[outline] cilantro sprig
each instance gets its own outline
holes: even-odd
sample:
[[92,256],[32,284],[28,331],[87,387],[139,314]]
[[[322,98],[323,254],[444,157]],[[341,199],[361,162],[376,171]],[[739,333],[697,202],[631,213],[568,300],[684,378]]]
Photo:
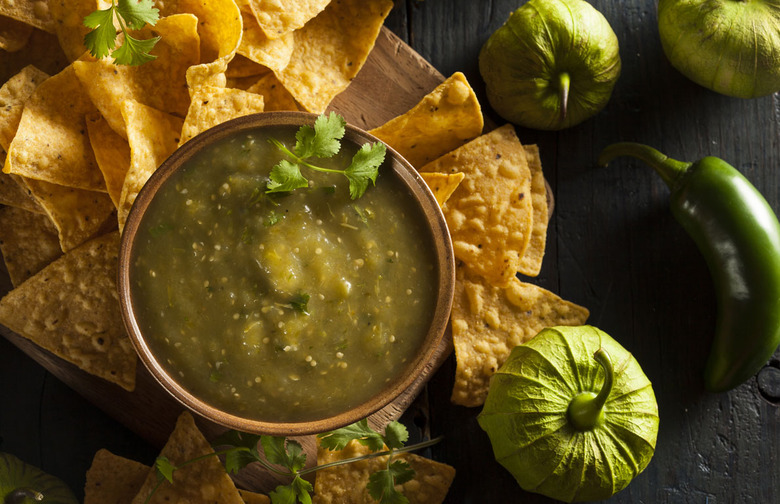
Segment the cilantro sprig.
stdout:
[[287,192],[301,188],[308,187],[309,181],[301,172],[302,167],[321,172],[341,174],[348,179],[350,196],[353,200],[362,196],[370,183],[375,184],[379,167],[384,160],[386,153],[386,146],[380,142],[363,145],[353,157],[348,167],[342,170],[322,167],[309,162],[313,158],[326,159],[332,157],[339,152],[347,121],[341,116],[331,111],[330,115],[323,114],[317,117],[313,126],[305,125],[300,127],[296,134],[296,142],[292,150],[275,138],[268,139],[287,156],[272,168],[266,188],[266,193]]
[[[114,58],[114,63],[124,65],[140,65],[157,58],[149,53],[159,40],[160,36],[147,39],[138,39],[131,36],[128,30],[139,30],[147,24],[155,25],[159,18],[159,10],[153,6],[152,0],[111,0],[111,5],[105,9],[99,9],[84,17],[83,24],[92,30],[84,36],[84,45],[95,58],[103,58],[109,55]],[[116,19],[118,27],[124,38],[124,42],[118,48],[116,44],[118,33],[113,19]]]
[[223,456],[227,473],[235,474],[250,464],[258,463],[271,472],[292,478],[289,484],[277,486],[269,495],[272,504],[312,504],[311,494],[314,490],[313,485],[303,476],[322,469],[382,456],[388,456],[386,467],[370,475],[367,487],[369,494],[381,504],[408,504],[408,499],[394,487],[413,479],[415,472],[408,463],[394,458],[398,454],[421,449],[438,443],[442,438],[436,438],[405,447],[409,436],[406,427],[395,420],[386,425],[384,434],[369,427],[367,420],[363,420],[346,427],[318,435],[322,447],[331,450],[341,450],[351,441],[355,440],[372,450],[369,454],[306,468],[306,454],[299,442],[284,437],[249,434],[229,429],[212,443],[219,451],[191,459],[177,466],[164,456],[158,457],[154,464],[158,483],[144,502],[149,502],[159,486],[167,482],[173,482],[173,473],[177,470],[212,456]]

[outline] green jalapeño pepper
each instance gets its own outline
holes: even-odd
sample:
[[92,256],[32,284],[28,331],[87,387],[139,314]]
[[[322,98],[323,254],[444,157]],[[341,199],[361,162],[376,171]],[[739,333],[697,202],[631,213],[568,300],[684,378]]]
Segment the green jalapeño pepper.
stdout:
[[704,372],[704,387],[713,392],[727,391],[739,385],[757,373],[770,358],[780,343],[780,224],[775,213],[762,195],[738,170],[717,157],[705,157],[693,163],[676,161],[648,146],[635,143],[616,143],[605,148],[599,158],[599,165],[605,165],[617,156],[631,156],[649,164],[661,177],[670,189],[670,204],[673,215],[695,242],[705,259],[713,280],[718,308],[714,338]]

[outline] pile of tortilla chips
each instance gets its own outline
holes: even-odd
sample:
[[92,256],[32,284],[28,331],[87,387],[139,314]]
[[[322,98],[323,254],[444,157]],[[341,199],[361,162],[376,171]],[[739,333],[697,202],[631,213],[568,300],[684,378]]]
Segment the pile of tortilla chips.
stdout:
[[[192,504],[264,504],[270,502],[269,496],[237,488],[216,456],[208,457],[215,452],[196,425],[191,414],[186,411],[180,414],[176,426],[158,456],[167,458],[175,467],[198,457],[204,457],[173,472],[173,483],[165,481],[159,485],[155,468],[101,449],[95,455],[86,476],[84,504],[143,504],[152,493],[150,503],[169,503],[184,502]],[[387,466],[387,455],[332,467],[316,471],[315,476],[313,503],[358,504],[376,502],[368,494],[366,488],[370,474]],[[455,475],[454,467],[412,454],[399,454],[394,459],[407,461],[415,472],[415,476],[399,488],[412,504],[437,504],[443,501]],[[334,451],[318,448],[317,461],[319,465],[369,454],[368,448],[353,440],[342,450]]]
[[0,323],[80,368],[132,391],[135,385],[136,356],[123,329],[114,280],[119,236],[132,204],[148,178],[173,151],[199,133],[232,118],[268,110],[304,110],[322,113],[336,95],[344,91],[363,65],[393,4],[391,0],[284,0],[272,3],[249,0],[175,0],[154,2],[161,19],[133,34],[138,38],[161,37],[151,53],[157,58],[140,66],[115,65],[110,57],[97,60],[85,50],[83,17],[107,4],[98,0],[17,0],[0,3],[0,249],[14,289],[0,303]]

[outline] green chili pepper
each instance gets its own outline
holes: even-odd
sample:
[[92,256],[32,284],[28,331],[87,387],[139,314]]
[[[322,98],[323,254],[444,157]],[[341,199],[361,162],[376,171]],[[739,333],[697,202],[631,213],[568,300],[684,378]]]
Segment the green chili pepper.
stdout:
[[770,358],[780,343],[780,224],[775,213],[762,195],[738,170],[717,157],[705,157],[693,163],[676,161],[648,146],[635,143],[616,143],[604,149],[599,158],[599,165],[605,165],[617,156],[631,156],[649,164],[660,176],[671,190],[670,203],[672,214],[693,239],[706,260],[715,288],[718,309],[715,334],[704,372],[704,387],[713,392],[727,391],[739,385],[757,373]]

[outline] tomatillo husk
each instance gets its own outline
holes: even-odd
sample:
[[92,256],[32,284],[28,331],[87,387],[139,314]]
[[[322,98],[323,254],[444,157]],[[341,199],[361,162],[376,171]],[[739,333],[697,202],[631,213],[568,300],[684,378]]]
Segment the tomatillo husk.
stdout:
[[584,0],[530,0],[512,13],[506,23],[492,34],[483,46],[479,56],[479,69],[485,82],[488,99],[493,109],[506,120],[521,126],[543,130],[559,130],[576,125],[600,111],[608,102],[621,71],[618,39],[604,16]]
[[663,49],[672,66],[697,84],[724,95],[743,98],[754,98],[780,91],[780,0],[660,0],[658,4],[658,27]]
[[592,501],[605,499],[626,487],[630,481],[645,469],[654,454],[659,422],[657,403],[651,384],[634,357],[610,336],[593,326],[546,328],[526,343],[513,349],[508,359],[492,378],[488,395],[477,421],[490,438],[496,460],[509,470],[523,489],[567,502]]

